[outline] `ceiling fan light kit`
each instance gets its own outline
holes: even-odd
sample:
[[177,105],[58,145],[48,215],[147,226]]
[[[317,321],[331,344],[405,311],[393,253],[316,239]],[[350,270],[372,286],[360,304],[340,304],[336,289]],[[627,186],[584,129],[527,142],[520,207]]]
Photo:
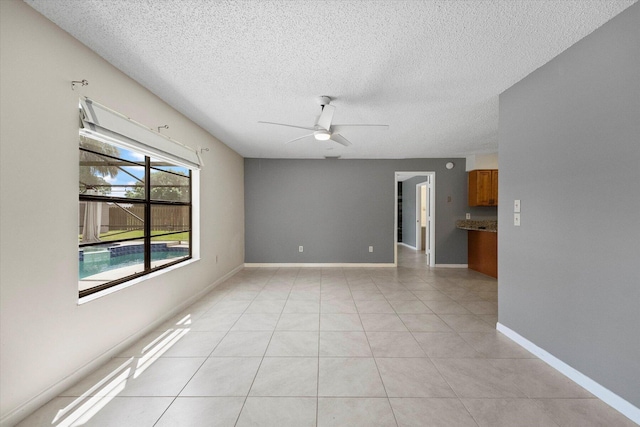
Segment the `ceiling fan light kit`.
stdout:
[[329,140],[331,137],[331,133],[325,130],[317,130],[319,131],[314,131],[313,135],[316,140],[320,140],[322,141]]
[[336,108],[330,104],[331,98],[327,96],[321,96],[316,99],[321,106],[322,111],[314,127],[308,127],[271,122],[259,121],[258,123],[312,130],[313,133],[296,138],[287,142],[288,143],[304,139],[313,136],[315,140],[322,141],[331,140],[345,146],[351,146],[351,142],[341,135],[342,129],[357,127],[374,127],[382,129],[388,129],[388,125],[364,124],[332,125],[333,116]]

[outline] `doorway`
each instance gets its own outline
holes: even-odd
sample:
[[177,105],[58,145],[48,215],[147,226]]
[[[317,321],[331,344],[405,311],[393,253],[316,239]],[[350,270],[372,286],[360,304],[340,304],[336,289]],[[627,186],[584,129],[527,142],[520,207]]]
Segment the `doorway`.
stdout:
[[[412,197],[408,194],[414,193],[414,189],[407,188],[408,183],[404,183],[404,191],[409,193],[403,196],[403,212],[407,209],[415,210],[415,216],[409,214],[409,219],[408,223],[403,223],[403,236],[407,234],[408,241],[413,240],[415,243],[415,249],[411,243],[404,243],[405,239],[403,237],[403,244],[415,250],[419,253],[425,255],[428,267],[435,267],[435,172],[396,172],[395,176],[396,184],[395,198],[394,203],[398,202],[398,192],[399,184],[412,178],[419,177],[425,177],[415,185],[415,206],[410,206]],[[394,209],[395,213],[394,230],[398,230],[398,224],[404,219],[399,217],[398,209]],[[396,232],[394,263],[397,265],[397,251],[398,237]],[[415,239],[410,239],[410,234],[415,235]],[[407,221],[407,215],[403,215],[405,221]],[[405,207],[405,199],[409,205]],[[415,220],[415,224],[411,223]]]
[[433,222],[434,212],[433,206],[434,202],[433,194],[432,175],[427,175],[426,181],[416,185],[416,225],[415,229],[416,235],[416,251],[424,253],[427,257],[427,263],[431,268],[435,265],[433,252],[435,247],[435,234],[432,226]]

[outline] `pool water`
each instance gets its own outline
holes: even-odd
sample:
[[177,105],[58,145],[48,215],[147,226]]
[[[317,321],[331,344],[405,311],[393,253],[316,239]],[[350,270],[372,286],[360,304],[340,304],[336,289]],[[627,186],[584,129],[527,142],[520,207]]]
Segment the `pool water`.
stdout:
[[[136,253],[125,254],[109,258],[105,257],[102,259],[95,259],[91,262],[79,261],[79,278],[81,279],[110,270],[144,263],[144,254],[140,252]],[[169,250],[165,251],[152,251],[152,261],[176,258],[176,259],[188,256],[188,253],[183,250]]]

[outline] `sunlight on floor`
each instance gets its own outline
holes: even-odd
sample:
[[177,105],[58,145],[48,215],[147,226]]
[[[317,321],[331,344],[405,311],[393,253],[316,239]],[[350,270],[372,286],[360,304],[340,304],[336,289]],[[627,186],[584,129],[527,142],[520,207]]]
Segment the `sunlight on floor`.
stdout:
[[154,330],[23,420],[19,427],[100,425],[123,427],[161,427],[218,425],[278,427],[312,425],[336,425],[353,427],[423,425],[431,419],[447,426],[593,425],[630,426],[634,424],[495,329],[498,316],[498,280],[464,268],[427,267],[425,254],[399,246],[398,267],[352,268],[244,268],[184,311]]
[[177,329],[168,329],[142,349],[142,354],[137,361],[132,377],[131,374],[136,357],[131,357],[67,406],[59,411],[50,424],[57,427],[71,427],[84,425],[127,387],[128,381],[136,379],[168,350],[191,330],[186,326],[191,324],[191,315],[187,315],[176,323]]

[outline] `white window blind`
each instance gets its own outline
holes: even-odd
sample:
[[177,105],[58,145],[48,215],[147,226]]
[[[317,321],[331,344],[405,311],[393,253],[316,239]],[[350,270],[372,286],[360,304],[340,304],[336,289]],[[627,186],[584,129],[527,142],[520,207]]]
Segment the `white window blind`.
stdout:
[[140,152],[151,157],[168,161],[193,169],[200,169],[202,165],[199,153],[195,150],[154,131],[143,125],[88,98],[80,99],[81,112],[80,112],[82,127],[81,133],[96,139],[105,139],[111,143]]

